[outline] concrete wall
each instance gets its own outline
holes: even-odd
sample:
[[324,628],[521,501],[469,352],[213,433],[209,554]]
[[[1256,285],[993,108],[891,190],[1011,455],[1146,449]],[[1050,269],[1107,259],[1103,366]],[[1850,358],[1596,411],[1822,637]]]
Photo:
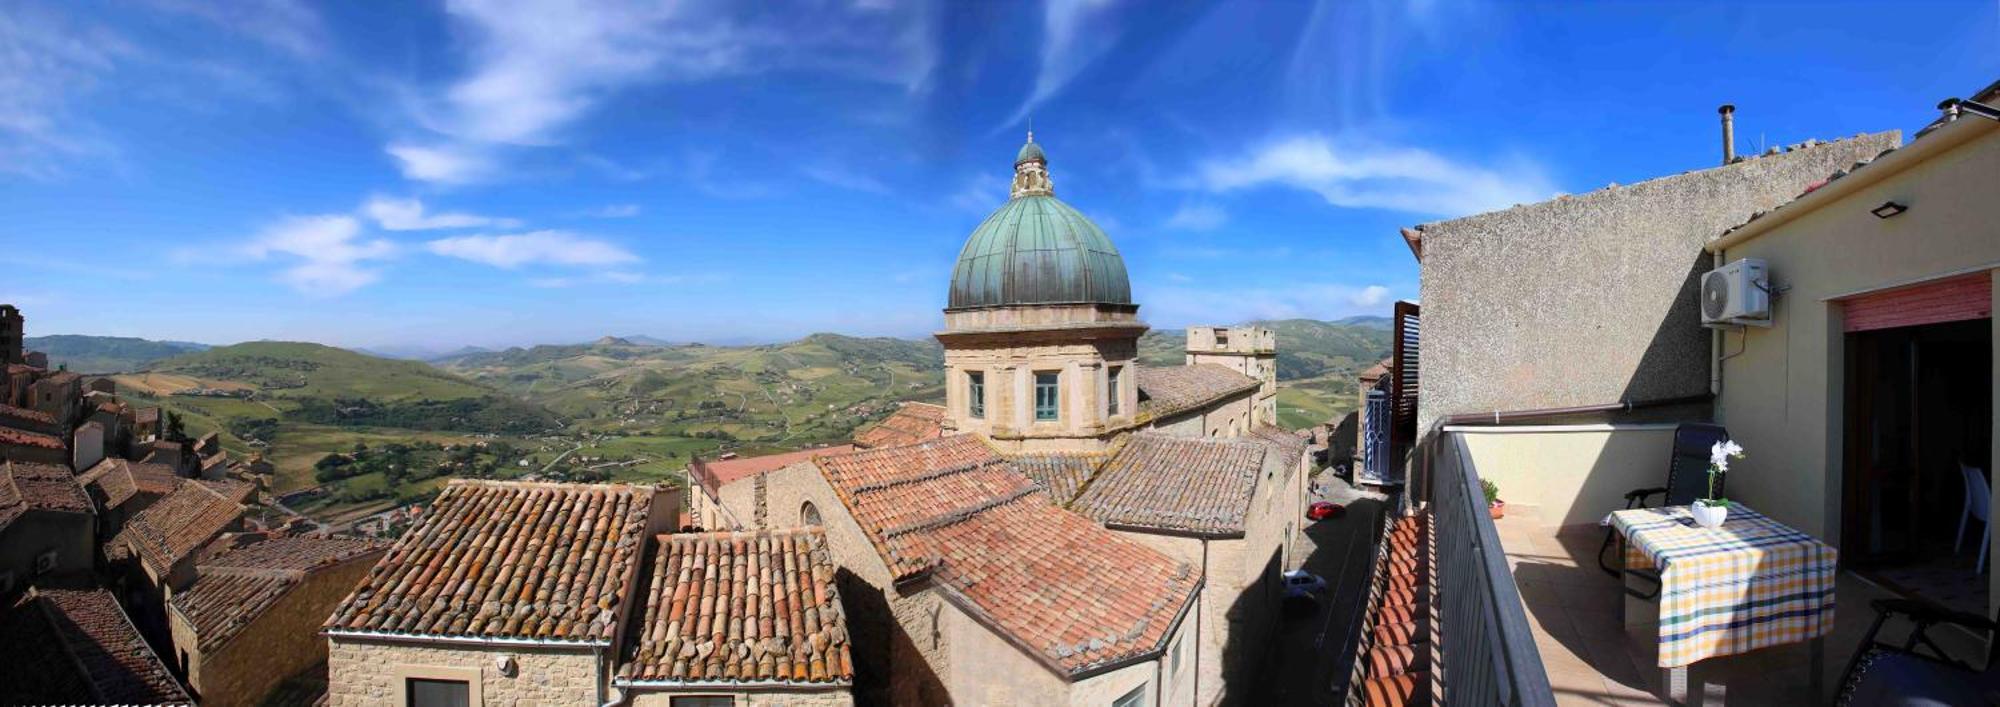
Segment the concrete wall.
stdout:
[[1422,242],[1421,292],[1423,328],[1419,431],[1428,430],[1435,418],[1456,413],[1532,409],[1680,396],[1706,392],[1711,339],[1699,325],[1698,275],[1709,267],[1703,244],[1756,212],[1787,202],[1814,182],[1897,144],[1900,134],[1888,131],[1732,164],[1420,227]]
[[168,658],[175,662],[185,655],[187,680],[204,707],[225,707],[260,704],[263,698],[281,682],[328,659],[328,643],[317,632],[338,604],[373,567],[381,554],[372,554],[311,574],[211,654],[199,650],[199,637],[177,611],[168,612],[176,655]]
[[45,552],[56,551],[56,573],[91,571],[97,551],[93,516],[84,513],[29,510],[8,525],[0,536],[0,573],[12,573],[15,589],[25,587],[35,577],[35,560]]
[[[1528,507],[1546,522],[1558,525],[1595,525],[1609,512],[1625,507],[1624,493],[1635,489],[1665,486],[1675,424],[1639,424],[1635,425],[1592,425],[1447,428],[1462,435],[1479,476],[1498,485],[1501,498],[1511,507]],[[1729,490],[1735,495],[1734,476]]]
[[[1870,178],[1853,186],[1832,185],[1857,191],[1777,225],[1761,235],[1725,249],[1726,261],[1749,257],[1766,259],[1777,286],[1790,288],[1774,301],[1774,327],[1727,334],[1718,417],[1749,454],[1731,466],[1729,496],[1789,524],[1838,543],[1844,457],[1845,340],[1842,305],[1834,298],[1957,273],[2000,267],[2000,216],[1996,216],[1992,178],[2000,172],[2000,127],[1974,117],[1906,146],[1905,151],[1953,148],[1893,174],[1869,171],[1892,168],[1887,158],[1842,180]],[[1889,199],[1909,206],[1907,213],[1879,220],[1867,211]],[[2000,573],[1994,573],[1995,596],[2000,598]]]
[[[600,705],[600,663],[590,648],[557,648],[521,645],[491,646],[461,644],[388,642],[330,636],[328,662],[328,707],[397,707],[406,699],[406,681],[412,677],[469,681],[473,696],[471,707]],[[512,678],[502,674],[497,662],[504,657],[512,657],[518,669]]]

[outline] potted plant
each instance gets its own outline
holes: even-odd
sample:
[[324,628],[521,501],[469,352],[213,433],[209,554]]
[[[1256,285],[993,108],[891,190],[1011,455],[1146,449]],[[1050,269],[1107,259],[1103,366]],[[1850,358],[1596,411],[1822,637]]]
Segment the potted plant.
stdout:
[[1484,495],[1489,507],[1489,512],[1492,519],[1500,519],[1504,517],[1505,507],[1505,502],[1499,498],[1498,487],[1492,481],[1482,478],[1480,481]]
[[1708,472],[1708,493],[1693,503],[1690,510],[1697,524],[1704,528],[1714,529],[1725,522],[1728,510],[1728,499],[1718,497],[1715,489],[1716,483],[1720,475],[1727,472],[1730,459],[1742,459],[1745,455],[1743,449],[1732,440],[1722,440],[1711,446],[1711,456]]

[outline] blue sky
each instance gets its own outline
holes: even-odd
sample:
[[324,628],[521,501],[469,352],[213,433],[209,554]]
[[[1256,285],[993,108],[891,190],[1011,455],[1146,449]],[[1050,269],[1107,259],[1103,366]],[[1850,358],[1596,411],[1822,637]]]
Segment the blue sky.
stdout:
[[31,334],[85,333],[218,342],[274,337],[378,348],[569,342],[615,333],[710,341],[778,340],[820,330],[913,337],[939,328],[949,268],[966,234],[1005,199],[1011,159],[1031,118],[1060,195],[1102,225],[1124,253],[1145,319],[1160,327],[1255,318],[1385,313],[1391,300],[1416,297],[1416,265],[1396,234],[1400,227],[1709,166],[1718,159],[1717,104],[1737,104],[1739,150],[1923,125],[1939,101],[2000,79],[2000,3],[1793,4],[1376,2],[1189,4],[1125,1],[903,3],[899,2],[579,4],[557,2],[333,3],[153,1],[4,4],[0,15],[0,298],[25,308]]

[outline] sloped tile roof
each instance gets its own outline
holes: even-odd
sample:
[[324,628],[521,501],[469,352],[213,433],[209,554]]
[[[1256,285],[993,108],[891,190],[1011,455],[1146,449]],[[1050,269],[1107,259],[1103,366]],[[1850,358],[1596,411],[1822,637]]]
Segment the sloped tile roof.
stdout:
[[10,405],[0,404],[0,426],[12,427],[40,433],[49,433],[57,428],[57,420],[50,414],[37,410]]
[[630,656],[619,672],[620,680],[650,683],[721,682],[838,685],[852,683],[853,673],[844,614],[835,585],[835,572],[822,530],[815,528],[661,535],[648,586],[645,611]]
[[506,638],[607,645],[612,638],[624,590],[639,565],[654,490],[638,486],[453,480],[438,496],[422,522],[399,539],[361,584],[341,604],[325,627],[330,633],[387,634],[421,637]]
[[946,410],[943,406],[918,402],[903,402],[897,411],[878,423],[856,433],[854,440],[856,446],[864,448],[877,448],[906,445],[941,437]]
[[1163,367],[1139,366],[1137,372],[1137,384],[1141,395],[1140,414],[1159,418],[1202,407],[1211,403],[1255,389],[1261,384],[1258,380],[1217,364],[1197,364],[1193,365]]
[[169,605],[194,627],[200,649],[207,652],[223,645],[309,575],[356,559],[365,560],[381,555],[387,544],[368,539],[309,537],[274,538],[223,553],[200,565],[197,579],[185,590],[175,594]]
[[111,594],[106,590],[35,588],[25,592],[0,614],[0,644],[11,647],[0,667],[0,695],[10,704],[192,704],[191,700],[136,629]]
[[1270,447],[1263,443],[1245,440],[1179,437],[1155,432],[1134,433],[1070,507],[1090,518],[1111,525],[1234,537],[1243,533],[1248,506]]
[[1058,505],[1066,505],[1076,498],[1079,492],[1091,478],[1107,457],[1101,454],[1043,453],[1018,455],[1009,458],[1014,468],[1030,478]]
[[161,497],[171,493],[185,481],[166,465],[134,462],[123,459],[107,458],[79,476],[78,480],[107,508],[116,508],[141,493]]
[[1273,446],[1287,455],[1287,461],[1295,463],[1299,457],[1305,453],[1311,443],[1311,439],[1308,435],[1268,424],[1259,424],[1248,431],[1244,438],[1264,442]]
[[50,435],[19,430],[6,427],[0,427],[0,446],[13,446],[36,447],[44,449],[61,450],[65,449],[65,445],[60,438]]
[[181,484],[175,491],[133,516],[107,546],[106,555],[113,559],[121,559],[129,553],[135,555],[158,575],[165,575],[176,565],[192,556],[194,552],[241,519],[247,509],[238,501],[247,485],[233,482],[196,481]]
[[746,478],[809,460],[815,455],[847,453],[855,448],[851,445],[850,444],[749,457],[720,460],[700,460],[696,474],[706,474],[707,478],[698,480],[705,485],[713,483],[716,488]]
[[0,529],[4,529],[16,519],[31,510],[59,511],[87,514],[92,512],[90,501],[67,468],[52,465],[6,461],[0,461]]
[[1014,640],[1059,673],[1072,676],[1103,665],[1157,653],[1201,583],[1200,571],[1052,504],[1038,486],[973,435],[954,435],[931,442],[817,458],[815,464],[870,539],[899,582],[930,576],[965,610]]

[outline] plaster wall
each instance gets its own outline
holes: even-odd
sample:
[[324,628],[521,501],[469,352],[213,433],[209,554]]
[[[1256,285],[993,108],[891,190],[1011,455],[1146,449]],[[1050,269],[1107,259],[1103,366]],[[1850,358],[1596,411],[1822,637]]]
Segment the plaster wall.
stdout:
[[[1462,436],[1480,478],[1494,482],[1507,505],[1531,508],[1542,520],[1560,525],[1595,525],[1610,512],[1625,507],[1624,493],[1635,489],[1659,487],[1666,483],[1675,425],[1669,424],[1636,424],[1632,425],[1597,425],[1446,428]],[[1734,496],[1736,479],[1731,477],[1729,490]]]

